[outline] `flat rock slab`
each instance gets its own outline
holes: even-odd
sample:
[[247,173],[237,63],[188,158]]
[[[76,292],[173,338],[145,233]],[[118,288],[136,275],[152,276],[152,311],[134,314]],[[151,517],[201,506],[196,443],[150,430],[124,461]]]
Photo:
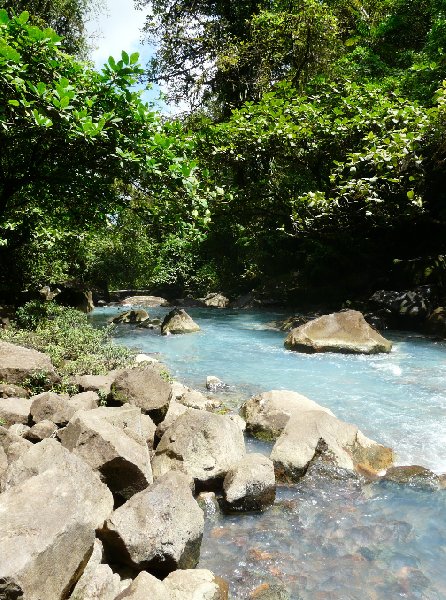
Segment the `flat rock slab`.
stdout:
[[30,419],[30,411],[32,402],[31,399],[23,398],[0,398],[0,421],[2,421],[4,425],[8,427],[14,424],[28,424]]
[[287,337],[284,343],[285,347],[289,349],[308,353],[321,352],[355,353],[373,354],[390,352],[393,344],[383,337],[366,322],[360,311],[347,310],[341,312],[324,315],[292,330]]
[[159,577],[163,577],[177,568],[194,568],[198,562],[202,535],[204,526],[204,516],[192,494],[190,478],[181,473],[170,472],[145,490],[135,495],[112,514],[99,534],[110,560],[127,565],[138,570],[145,570]]
[[59,378],[49,356],[37,351],[1,341],[0,344],[0,380],[4,383],[19,385],[37,373],[45,373],[50,384],[57,382]]
[[279,479],[287,481],[297,481],[304,475],[310,463],[322,455],[335,466],[348,471],[352,471],[358,468],[374,472],[378,472],[390,466],[393,461],[393,450],[380,445],[364,436],[355,425],[346,423],[329,414],[322,411],[307,411],[300,414],[295,414],[290,418],[281,435],[276,442],[271,453],[271,459],[274,463],[276,475]]
[[[113,497],[107,488],[83,461],[72,455],[53,440],[47,440],[31,448],[29,452],[35,454],[35,460],[29,460],[37,474],[30,476],[0,495],[0,597],[10,599],[23,597],[29,600],[62,600],[76,581],[89,558],[95,540],[95,529],[101,526],[113,509]],[[47,457],[41,465],[40,444],[46,445]],[[32,470],[29,466],[29,476]]]
[[141,295],[137,296],[131,296],[124,299],[119,303],[122,305],[143,306],[148,307],[169,306],[169,302],[164,298],[155,296],[145,295]]
[[255,437],[268,441],[278,439],[288,421],[293,414],[300,413],[310,410],[318,410],[323,411],[329,414],[333,414],[329,409],[322,406],[302,395],[293,391],[281,390],[272,390],[250,398],[242,407],[242,412],[245,418],[247,431]]
[[246,453],[243,434],[239,426],[235,423],[229,417],[195,409],[188,409],[184,414],[180,415],[166,431],[156,449],[152,464],[155,479],[167,472],[173,470],[183,471],[193,477],[196,483],[201,487],[211,487],[221,484],[223,479],[230,468],[244,457]]

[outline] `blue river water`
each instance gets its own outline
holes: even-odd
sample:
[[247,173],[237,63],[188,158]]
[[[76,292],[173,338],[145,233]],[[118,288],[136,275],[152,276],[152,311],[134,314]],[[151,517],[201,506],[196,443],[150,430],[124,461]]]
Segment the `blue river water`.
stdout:
[[[265,513],[227,517],[209,510],[200,564],[231,581],[231,597],[235,599],[253,598],[269,585],[278,592],[270,598],[282,598],[277,589],[284,589],[292,600],[391,600],[395,598],[446,600],[446,492],[432,492],[386,484],[374,484],[359,488],[352,482],[314,482],[303,482],[298,486],[279,488],[275,505]],[[226,401],[236,408],[251,394],[272,389],[294,390],[331,409],[339,418],[357,425],[368,436],[395,449],[398,464],[420,464],[440,473],[446,472],[446,344],[414,333],[385,332],[395,345],[389,355],[361,356],[330,354],[308,355],[288,351],[283,348],[284,333],[271,328],[270,323],[287,315],[277,312],[187,309],[202,329],[196,334],[162,337],[158,332],[121,325],[116,334],[116,342],[139,348],[143,352],[156,354],[169,368],[174,378],[202,390],[207,375],[215,375],[231,386]],[[119,311],[116,307],[95,310],[93,320],[101,324]],[[168,309],[148,309],[151,317],[163,317]],[[268,451],[261,447],[251,442],[250,449]]]

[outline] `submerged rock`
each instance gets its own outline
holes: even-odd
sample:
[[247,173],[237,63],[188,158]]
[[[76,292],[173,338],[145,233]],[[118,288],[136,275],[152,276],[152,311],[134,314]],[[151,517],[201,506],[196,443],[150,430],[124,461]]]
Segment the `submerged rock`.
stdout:
[[342,312],[325,315],[309,322],[291,331],[284,342],[285,347],[292,350],[311,353],[316,352],[363,353],[367,354],[386,353],[391,352],[392,344],[370,326],[359,311],[347,310]]
[[272,461],[262,454],[258,454],[252,453],[247,455],[239,462],[230,469],[225,477],[223,485],[224,497],[224,506],[226,510],[233,511],[259,511],[263,510],[274,503],[276,490],[274,467]]
[[296,413],[301,413],[310,410],[319,410],[329,414],[333,414],[329,409],[322,406],[302,395],[296,392],[284,390],[272,390],[250,398],[242,407],[242,414],[245,416],[247,432],[255,437],[265,440],[274,440],[278,438],[292,415]]
[[198,324],[194,322],[192,318],[188,315],[184,309],[175,308],[175,309],[169,312],[164,319],[161,326],[161,332],[163,335],[172,334],[181,334],[197,332],[201,329]]
[[213,392],[221,390],[225,390],[229,388],[229,386],[222,381],[217,377],[212,375],[208,375],[206,379],[206,388],[211,391]]
[[446,481],[443,477],[436,474],[424,467],[416,465],[411,465],[409,466],[397,466],[389,468],[381,479],[383,481],[388,481],[400,485],[418,488],[437,490],[446,488]]
[[138,570],[146,570],[155,575],[162,577],[179,568],[194,568],[198,562],[204,525],[204,516],[192,494],[190,485],[191,479],[183,473],[172,472],[166,474],[147,489],[135,495],[113,513],[99,532],[100,537],[103,541],[109,558],[118,563],[123,563]]
[[309,465],[321,453],[337,467],[351,471],[358,467],[362,469],[377,472],[390,466],[393,461],[393,450],[380,445],[364,436],[355,425],[346,423],[323,411],[310,411],[292,415],[272,450],[271,455],[275,468],[277,477],[286,481],[296,481],[304,475]]
[[243,433],[237,424],[232,421],[229,417],[195,409],[188,409],[184,414],[180,415],[164,434],[156,450],[152,465],[155,479],[168,471],[177,470],[187,473],[192,476],[197,484],[207,487],[212,487],[220,484],[230,468],[245,456],[245,449]]
[[181,570],[181,569],[170,573],[163,583],[167,589],[169,600],[228,600],[228,584],[221,578],[216,576],[210,571],[206,569],[193,569]]

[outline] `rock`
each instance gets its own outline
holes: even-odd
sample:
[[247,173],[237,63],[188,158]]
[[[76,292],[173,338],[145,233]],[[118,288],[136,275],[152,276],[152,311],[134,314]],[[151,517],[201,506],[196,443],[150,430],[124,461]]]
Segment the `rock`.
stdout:
[[227,308],[229,304],[229,299],[223,295],[219,293],[209,293],[206,297],[198,299],[207,307]]
[[0,491],[3,491],[5,484],[6,475],[8,468],[32,447],[32,443],[15,434],[9,429],[0,426]]
[[16,385],[12,384],[8,384],[2,383],[0,386],[0,398],[7,398],[11,397],[18,398],[29,398],[29,394],[26,389]]
[[169,594],[163,582],[145,571],[141,571],[133,581],[130,586],[117,596],[115,600],[170,600]]
[[319,314],[317,315],[297,315],[289,317],[287,319],[276,322],[276,327],[282,331],[287,332],[291,330],[301,326],[318,317],[322,315]]
[[295,596],[294,595],[292,599],[282,584],[275,584],[263,583],[258,586],[250,593],[249,598],[251,600],[302,600],[300,596]]
[[193,497],[190,486],[190,478],[183,474],[171,472],[166,474],[147,489],[135,495],[113,513],[99,533],[110,559],[127,565],[138,570],[145,570],[157,576],[163,577],[177,568],[194,568],[198,562],[204,523],[203,513]]
[[49,386],[60,380],[51,362],[49,356],[40,352],[5,342],[0,341],[0,380],[4,383],[19,385],[38,373],[40,374],[44,373],[48,381]]
[[97,392],[91,391],[87,391],[76,394],[67,400],[67,404],[74,410],[73,414],[79,410],[91,410],[97,408],[100,398]]
[[272,390],[251,398],[242,406],[242,414],[245,416],[247,432],[256,437],[267,441],[277,439],[280,435],[291,416],[296,413],[298,414],[310,410],[319,410],[333,415],[330,410],[322,406],[302,395],[296,392],[283,390]]
[[49,438],[54,437],[59,428],[51,421],[44,420],[34,425],[27,431],[23,437],[28,440],[32,442],[39,442],[45,439]]
[[220,390],[224,390],[229,388],[230,387],[218,378],[218,377],[210,375],[211,376],[207,376],[206,381],[206,388],[209,390],[214,392]]
[[8,427],[14,424],[23,424],[27,425],[30,419],[30,411],[32,402],[31,399],[23,398],[0,398],[0,423]]
[[355,425],[348,424],[339,420],[331,414],[318,410],[310,410],[291,416],[272,450],[271,454],[277,477],[286,481],[296,481],[303,476],[310,462],[322,454],[335,466],[348,471],[358,468],[377,472],[390,466],[393,461],[393,450],[380,445],[364,436]]
[[177,398],[177,402],[187,407],[191,408],[195,408],[201,410],[209,410],[218,407],[221,403],[217,400],[208,398],[203,394],[199,391],[188,388],[186,388],[184,392],[179,396]]
[[[88,560],[94,543],[96,528],[100,527],[113,509],[113,497],[106,487],[84,462],[64,449],[54,440],[46,440],[32,447],[27,454],[34,455],[34,461],[23,455],[24,462],[29,464],[30,476],[0,495],[0,542],[2,550],[0,554],[0,598],[25,598],[29,600],[58,600],[66,597]],[[31,476],[33,470],[37,473]]]
[[405,326],[424,321],[435,305],[436,297],[436,293],[433,287],[427,285],[418,287],[413,290],[407,290],[399,292],[382,290],[375,292],[369,300],[369,303],[372,307],[386,310],[392,315],[393,319],[392,324],[396,326],[404,325]]
[[146,310],[141,309],[136,310],[132,310],[122,313],[115,317],[111,319],[111,322],[116,324],[125,323],[125,324],[132,323],[141,323],[149,319],[149,315]]
[[80,311],[86,313],[91,313],[94,309],[93,296],[92,291],[75,288],[76,287],[61,286],[62,290],[58,293],[56,302],[64,306],[75,308]]
[[240,296],[229,304],[230,308],[239,309],[250,308],[256,305],[254,294],[253,291]]
[[446,338],[446,309],[443,307],[439,307],[432,311],[427,320],[426,325],[427,331],[432,334],[439,336],[439,337]]
[[65,426],[74,414],[76,410],[68,404],[69,397],[66,395],[59,395],[52,392],[44,392],[31,398],[32,403],[30,411],[32,420],[36,423],[44,420],[48,420],[60,426]]
[[167,578],[163,582],[168,591],[170,600],[228,600],[228,584],[222,579],[214,575],[211,571],[204,569],[193,569],[183,570],[179,569],[169,574]]
[[391,352],[392,344],[369,326],[360,311],[347,310],[338,313],[334,313],[320,317],[292,330],[287,337],[284,344],[286,348],[303,352],[330,352],[374,354]]
[[49,302],[55,299],[55,298],[61,291],[58,287],[53,290],[51,290],[50,286],[46,285],[39,290],[40,298],[46,302]]
[[105,564],[101,564],[103,559],[103,547],[101,542],[96,539],[94,545],[92,554],[86,566],[82,575],[70,596],[70,600],[115,600],[116,596],[121,592],[121,581],[119,575],[113,573],[110,567]]
[[152,307],[165,306],[169,306],[169,302],[164,298],[155,296],[145,295],[141,295],[139,296],[133,296],[127,297],[120,302],[121,305],[141,306]]
[[246,423],[244,419],[239,415],[234,413],[227,413],[227,417],[231,419],[234,423],[236,423],[242,432],[246,432]]
[[187,412],[188,408],[176,400],[170,400],[169,408],[163,421],[157,426],[156,431],[156,437],[159,441],[161,439],[168,428],[173,425],[177,418],[186,412]]
[[141,413],[141,434],[147,445],[149,450],[153,450],[154,444],[155,435],[157,428],[155,424],[149,416]]
[[[81,411],[75,414],[66,427],[59,434],[62,445],[80,457],[93,469],[99,472],[111,491],[120,498],[127,499],[148,486],[153,481],[148,448],[139,432],[139,438],[134,439],[135,435],[129,434],[125,429],[110,422],[103,416],[105,412],[114,410],[104,407],[87,411]],[[110,419],[121,419],[111,413]],[[133,434],[138,434],[133,428]]]
[[157,364],[140,369],[123,370],[112,385],[111,392],[112,397],[116,402],[123,403],[129,403],[135,406],[140,407],[143,412],[149,415],[156,424],[160,423],[164,418],[167,412],[171,396],[171,384],[162,376]]
[[138,354],[135,358],[135,363],[138,364],[144,363],[148,363],[152,364],[159,363],[159,361],[153,357],[150,356],[146,354]]
[[184,414],[179,416],[164,434],[157,448],[153,459],[152,466],[155,479],[171,470],[180,470],[192,476],[198,485],[206,487],[212,487],[221,483],[229,469],[243,458],[245,454],[244,436],[239,427],[228,417],[204,411],[189,408]]
[[161,326],[161,332],[163,335],[172,334],[182,334],[196,332],[200,330],[200,328],[186,312],[185,310],[176,308],[169,312],[164,319]]
[[14,434],[17,436],[21,437],[25,437],[26,433],[30,430],[30,426],[18,423],[12,425],[8,428],[9,432]]
[[436,490],[443,489],[446,487],[441,477],[424,467],[416,465],[411,465],[409,466],[397,466],[389,468],[381,479],[383,481],[388,481],[399,485],[403,485],[416,488]]
[[76,376],[74,380],[76,385],[78,385],[79,389],[84,392],[89,391],[95,392],[107,398],[110,394],[111,386],[116,378],[122,371],[115,370],[110,372],[106,375],[90,375]]
[[264,455],[252,453],[247,455],[239,462],[230,469],[225,477],[223,484],[224,498],[224,506],[226,510],[233,511],[259,511],[263,510],[274,503],[276,490],[274,466],[271,460]]

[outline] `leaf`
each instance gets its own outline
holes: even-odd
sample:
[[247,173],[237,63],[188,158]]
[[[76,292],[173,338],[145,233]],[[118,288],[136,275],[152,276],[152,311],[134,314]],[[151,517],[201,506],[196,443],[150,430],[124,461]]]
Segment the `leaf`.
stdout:
[[131,54],[130,59],[130,64],[132,65],[136,64],[139,60],[139,53],[137,52],[135,52]]
[[28,11],[23,11],[18,17],[18,21],[23,25],[27,23],[30,15]]
[[129,63],[129,57],[128,53],[123,50],[121,54],[122,54],[122,59],[125,65],[128,65]]
[[0,24],[7,24],[10,20],[7,11],[4,9],[0,9]]
[[411,190],[407,192],[407,195],[408,199],[412,200],[414,197],[414,190]]

